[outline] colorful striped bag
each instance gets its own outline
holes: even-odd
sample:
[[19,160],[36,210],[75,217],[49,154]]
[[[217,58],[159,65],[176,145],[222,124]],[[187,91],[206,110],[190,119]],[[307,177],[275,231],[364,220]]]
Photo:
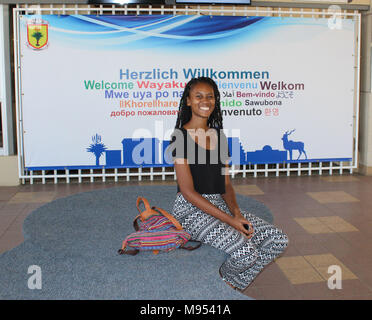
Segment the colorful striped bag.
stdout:
[[[135,218],[133,224],[136,231],[125,238],[123,242],[122,247],[118,252],[120,254],[126,254],[135,255],[140,251],[145,251],[152,250],[154,254],[158,254],[160,252],[168,252],[180,248],[190,250],[197,249],[201,245],[200,241],[196,246],[185,246],[186,242],[190,241],[191,235],[185,231],[183,229],[179,222],[170,214],[161,208],[155,207],[150,207],[149,203],[146,198],[138,197],[136,205],[140,214]],[[139,206],[142,201],[146,209],[143,211],[140,210]],[[133,250],[126,250],[127,246],[133,248]]]

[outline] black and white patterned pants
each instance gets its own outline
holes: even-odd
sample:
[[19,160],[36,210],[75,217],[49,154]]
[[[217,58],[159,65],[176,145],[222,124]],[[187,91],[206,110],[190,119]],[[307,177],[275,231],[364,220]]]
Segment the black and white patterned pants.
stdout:
[[[271,262],[283,252],[288,244],[288,237],[279,229],[260,218],[243,210],[241,212],[244,217],[253,224],[254,233],[252,238],[248,239],[235,229],[212,216],[204,212],[186,200],[181,193],[178,193],[175,202],[173,212],[174,217],[178,220],[186,231],[190,233],[193,240],[197,240],[224,251],[231,256],[221,266],[220,271],[223,279],[239,289],[244,289],[249,285],[265,266]],[[224,212],[231,214],[225,202],[220,194],[203,194],[202,196]]]

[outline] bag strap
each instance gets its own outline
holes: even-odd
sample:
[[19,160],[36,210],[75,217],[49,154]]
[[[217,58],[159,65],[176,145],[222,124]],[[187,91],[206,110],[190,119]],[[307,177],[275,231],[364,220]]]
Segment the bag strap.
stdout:
[[134,220],[133,222],[133,226],[136,232],[137,231],[139,230],[138,222],[137,221],[139,217],[140,219],[140,215],[137,215]]
[[[137,200],[136,204],[138,211],[139,211],[141,220],[147,219],[149,217],[158,213],[155,211],[157,211],[167,218],[169,220],[176,226],[177,230],[181,230],[183,229],[180,223],[169,213],[163,209],[162,209],[158,207],[150,207],[150,205],[147,199],[143,197],[138,197]],[[141,211],[139,207],[141,203],[142,201],[145,207],[145,211]],[[138,215],[135,219],[135,222],[138,217]]]
[[133,256],[139,253],[139,250],[135,249],[131,250],[125,250],[125,249],[127,245],[127,239],[125,239],[122,244],[121,250],[120,248],[118,251],[118,252],[120,255],[124,254],[133,255]]
[[139,250],[133,249],[135,250],[127,250],[119,249],[118,252],[120,255],[125,254],[131,255],[133,256],[139,253]]
[[[163,209],[154,206],[153,208],[151,209],[159,211],[161,213],[176,226],[177,230],[183,230],[183,228],[176,218],[173,217],[173,216]],[[179,248],[191,251],[199,248],[202,244],[202,242],[194,240],[191,240],[191,241],[196,243],[196,245],[195,246],[189,245],[191,246],[180,246]],[[186,242],[189,243],[190,241]]]
[[[202,244],[203,243],[199,241],[189,240],[193,242],[197,242],[198,243],[194,246],[180,246],[179,248],[191,251],[199,248]],[[187,243],[189,243],[188,241]]]
[[[153,210],[151,208],[149,203],[147,199],[143,197],[138,197],[136,202],[136,206],[140,214],[141,220],[147,219],[149,217],[154,214]],[[145,207],[145,211],[141,211],[139,207],[139,206],[141,203],[142,201]]]
[[177,230],[183,230],[183,229],[180,223],[169,213],[163,209],[153,206],[155,207],[152,207],[153,210],[157,210],[159,212],[169,220],[175,225]]

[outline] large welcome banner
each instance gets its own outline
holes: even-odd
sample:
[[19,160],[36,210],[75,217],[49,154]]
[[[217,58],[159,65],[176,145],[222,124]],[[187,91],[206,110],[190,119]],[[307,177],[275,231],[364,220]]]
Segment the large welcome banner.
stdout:
[[21,78],[24,166],[29,169],[161,166],[172,164],[164,154],[176,122],[180,99],[186,83],[193,77],[205,76],[213,78],[220,89],[224,129],[229,141],[233,164],[278,163],[305,161],[350,161],[353,155],[354,45],[354,20],[345,19],[334,28],[327,19],[264,17],[161,15],[128,16],[58,15],[31,16],[25,15],[21,17]]

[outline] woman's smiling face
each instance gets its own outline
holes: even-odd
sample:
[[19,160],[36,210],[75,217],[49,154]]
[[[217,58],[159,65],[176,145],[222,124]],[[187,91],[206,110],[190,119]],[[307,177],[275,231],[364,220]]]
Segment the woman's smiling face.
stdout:
[[190,90],[189,95],[187,98],[187,105],[191,107],[192,115],[195,116],[208,119],[215,107],[215,97],[213,87],[207,83],[199,82],[194,85]]

